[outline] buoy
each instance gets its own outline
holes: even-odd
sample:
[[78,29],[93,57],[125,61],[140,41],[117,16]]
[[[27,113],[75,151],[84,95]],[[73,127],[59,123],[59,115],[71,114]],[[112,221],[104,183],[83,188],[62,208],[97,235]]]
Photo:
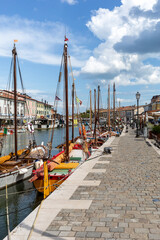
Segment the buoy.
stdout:
[[32,123],[28,123],[28,129],[30,133],[33,133],[34,131],[34,127]]

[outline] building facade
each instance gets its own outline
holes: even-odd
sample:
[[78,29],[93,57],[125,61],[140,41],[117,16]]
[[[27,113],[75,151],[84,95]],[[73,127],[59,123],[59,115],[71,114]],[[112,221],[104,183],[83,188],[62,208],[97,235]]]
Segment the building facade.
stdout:
[[25,105],[25,118],[34,119],[38,118],[37,117],[37,100],[31,98],[30,96],[26,95],[24,96],[26,104]]
[[[2,90],[0,90],[0,119],[7,119],[5,120],[13,119],[14,117],[14,96],[13,92]],[[17,118],[23,118],[25,114],[25,103],[24,98],[19,95],[17,97]]]
[[[134,115],[134,111],[136,107],[134,106],[125,106],[127,107],[122,107],[116,108],[115,112],[116,118],[120,118],[124,120],[126,122],[131,122],[132,119],[133,121]],[[100,112],[100,117],[103,118],[108,118],[108,109],[101,109]],[[113,116],[113,109],[110,109],[110,117],[112,120]]]
[[45,112],[44,108],[45,109],[44,107],[44,103],[40,101],[37,101],[37,119],[40,118],[44,118]]
[[51,119],[52,115],[52,105],[48,104],[49,103],[45,101],[44,104],[44,114],[45,118]]
[[[41,102],[36,100],[25,94],[17,93],[17,119],[24,118],[22,119],[36,120],[37,118],[41,118],[50,119],[52,115],[51,108],[52,110],[52,105],[48,104],[48,102]],[[0,120],[4,119],[5,120],[10,120],[14,119],[14,95],[13,91],[1,90],[0,91]]]
[[152,110],[160,110],[160,95],[157,95],[153,96],[151,100]]
[[117,108],[117,114],[119,117],[120,118],[124,120],[124,122],[131,122],[134,118],[134,112],[136,107],[135,106],[134,104],[133,106],[131,106],[121,107]]

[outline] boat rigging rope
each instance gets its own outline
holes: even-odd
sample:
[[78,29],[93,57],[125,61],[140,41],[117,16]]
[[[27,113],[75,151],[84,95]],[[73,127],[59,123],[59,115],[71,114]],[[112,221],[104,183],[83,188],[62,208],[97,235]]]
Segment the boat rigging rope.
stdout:
[[[6,91],[8,95],[7,100],[9,119],[10,121],[10,102],[12,101],[8,100],[12,98],[9,96],[13,93],[9,92],[11,91],[11,81],[13,86],[12,74],[13,70],[14,55],[13,57],[12,55],[12,59],[11,62],[9,75],[7,87],[9,89],[7,90]],[[21,73],[19,61],[18,57],[18,53],[16,56],[18,69],[20,80],[22,91],[23,96],[25,103],[28,116],[29,116],[29,109],[27,104],[25,91]],[[29,137],[30,140],[34,142],[32,143],[36,142],[35,136],[33,132]],[[17,95],[17,100],[18,102],[18,93]],[[22,96],[20,95],[19,95],[20,98]],[[21,114],[20,111],[19,114]],[[12,151],[14,151],[13,148]],[[12,88],[13,90],[13,87]]]
[[8,82],[6,90],[8,89],[8,92],[10,90],[11,80],[12,69],[13,63],[13,56],[12,58],[10,68],[8,80]]
[[[76,99],[77,99],[76,89],[74,86],[74,92],[75,90],[74,94],[75,98],[74,100],[76,104],[77,112],[78,127],[80,127],[81,126],[82,128],[82,121],[79,110],[79,105]],[[69,60],[69,63],[71,71],[72,79],[74,83],[75,78],[74,80],[74,78],[71,64],[70,55],[68,56]]]
[[24,93],[24,87],[21,73],[19,62],[18,55],[17,56],[18,69],[20,78],[20,80],[22,88],[22,92]]
[[[10,104],[9,97],[10,93],[9,93],[11,82],[12,67],[13,65],[13,55],[12,57],[10,67],[10,69],[8,78],[8,82],[6,88],[7,103],[8,110],[7,112],[7,109],[3,112],[7,113],[8,112],[9,123],[10,122],[11,124],[10,119],[10,115],[11,111],[10,113],[9,102]],[[1,140],[0,153],[0,157],[2,154],[3,146],[4,136],[3,137]]]
[[89,103],[90,95],[88,95],[87,103],[86,108],[86,113],[89,108],[90,110]]
[[[21,72],[20,67],[18,56],[17,54],[18,71],[19,71],[20,80],[23,94],[25,97],[24,96],[25,100],[26,106],[28,117],[29,119],[29,107],[27,103],[27,98],[24,87],[23,83],[22,76]],[[34,143],[36,143],[36,140],[34,132],[30,133],[29,134],[29,138],[32,142],[34,146]]]
[[41,208],[42,204],[44,200],[42,200],[39,207],[35,218],[31,229],[28,237],[27,240],[29,240],[31,236],[34,229],[35,224],[38,216],[39,214],[39,212]]
[[55,111],[54,116],[52,120],[52,123],[53,127],[51,133],[49,137],[51,139],[48,139],[49,157],[50,158],[51,156],[52,146],[54,134],[54,129],[56,120],[57,106],[58,108],[59,96],[58,98],[59,94],[59,90],[61,82],[62,70],[63,65],[63,61],[64,55],[62,55],[61,63],[60,68],[58,81],[55,95],[54,103],[53,107],[54,111]]

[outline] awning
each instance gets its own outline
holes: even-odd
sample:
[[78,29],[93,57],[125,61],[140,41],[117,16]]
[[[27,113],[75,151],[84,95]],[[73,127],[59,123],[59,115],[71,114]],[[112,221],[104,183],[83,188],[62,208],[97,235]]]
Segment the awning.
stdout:
[[160,111],[156,112],[152,112],[152,115],[159,116],[160,116]]
[[154,119],[154,117],[150,116],[148,116],[148,119]]

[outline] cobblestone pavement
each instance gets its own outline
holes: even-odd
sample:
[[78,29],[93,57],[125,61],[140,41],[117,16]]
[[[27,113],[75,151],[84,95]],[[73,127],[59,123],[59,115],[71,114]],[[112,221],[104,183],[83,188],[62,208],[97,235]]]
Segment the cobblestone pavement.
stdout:
[[[93,200],[88,210],[62,209],[57,216],[52,222],[43,236],[56,236],[58,240],[65,239],[62,237],[68,237],[68,239],[84,240],[104,240],[106,239],[111,240],[118,239],[123,240],[130,239],[137,240],[156,239],[160,240],[160,157],[152,147],[147,145],[143,138],[135,138],[135,134],[131,128],[125,136],[115,139],[111,145],[113,149],[112,157],[108,157],[107,155],[103,155],[95,165],[93,169],[105,169],[105,172],[90,172],[84,180],[100,180],[101,182],[99,186],[79,186],[70,199],[82,199]],[[110,161],[107,165],[106,162]]]

